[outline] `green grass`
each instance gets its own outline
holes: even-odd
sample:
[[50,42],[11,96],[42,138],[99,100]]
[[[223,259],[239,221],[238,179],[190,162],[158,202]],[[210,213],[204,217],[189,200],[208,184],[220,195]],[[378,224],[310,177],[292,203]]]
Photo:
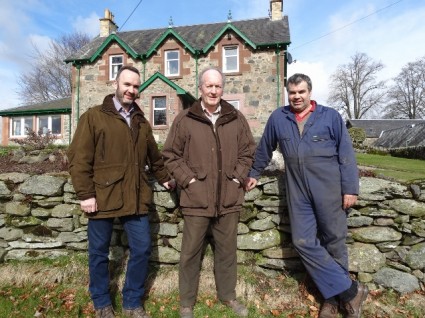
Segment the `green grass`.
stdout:
[[402,182],[412,182],[425,180],[425,161],[423,160],[409,159],[394,157],[387,155],[366,154],[362,153],[357,153],[356,158],[359,166],[365,166],[371,168],[376,175],[396,180]]

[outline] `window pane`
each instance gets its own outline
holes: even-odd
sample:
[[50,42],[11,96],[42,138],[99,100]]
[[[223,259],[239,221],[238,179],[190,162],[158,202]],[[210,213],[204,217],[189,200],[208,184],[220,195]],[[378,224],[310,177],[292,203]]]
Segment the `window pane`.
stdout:
[[33,131],[34,130],[33,123],[33,118],[31,117],[27,117],[25,118],[24,119],[24,124],[25,128],[24,130],[24,134],[27,135],[29,131]]
[[57,116],[52,116],[52,125],[51,130],[52,134],[60,134],[62,133],[61,128],[61,119],[60,115],[55,115]]
[[168,65],[169,74],[178,74],[178,61],[170,61]]
[[226,62],[226,70],[237,70],[237,58],[235,57],[227,57],[226,60],[227,64]]
[[42,132],[40,133],[45,134],[49,131],[48,124],[48,117],[46,116],[42,116],[38,118],[38,132]]
[[116,76],[119,70],[123,65],[123,55],[114,55],[109,57],[109,79],[111,80],[115,80],[116,78]]
[[112,56],[112,64],[122,64],[122,56]]
[[20,136],[21,134],[21,118],[12,118],[12,135],[15,136]]
[[166,98],[164,97],[156,97],[154,98],[153,99],[153,116],[154,126],[166,125],[167,124],[166,111]]
[[167,58],[168,60],[173,59],[178,59],[178,51],[169,51],[165,54],[167,54]]

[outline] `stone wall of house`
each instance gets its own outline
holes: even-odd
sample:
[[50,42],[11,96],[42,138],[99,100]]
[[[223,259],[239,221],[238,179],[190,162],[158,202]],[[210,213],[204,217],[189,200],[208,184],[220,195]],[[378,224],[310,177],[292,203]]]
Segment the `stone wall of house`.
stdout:
[[[425,182],[407,185],[376,178],[362,177],[361,182],[361,191],[358,204],[348,214],[349,235],[347,240],[350,262],[350,271],[362,281],[376,287],[383,286],[403,293],[423,289],[425,280]],[[29,175],[21,173],[2,173],[0,177],[0,261],[37,259],[47,257],[52,258],[77,252],[87,252],[87,219],[82,215],[68,174],[42,175]],[[285,197],[285,186],[281,177],[262,177],[257,188],[245,195],[246,200],[238,228],[238,263],[248,264],[270,275],[283,271],[290,273],[303,271],[302,264],[291,245],[290,230]],[[156,209],[150,213],[151,229],[153,241],[153,251],[151,262],[162,264],[178,264],[181,247],[183,221],[176,205],[177,192],[169,193],[152,180]],[[112,240],[111,259],[122,256],[126,247],[125,233],[117,220]]]
[[[74,79],[73,83],[79,83],[79,116],[91,107],[101,104],[105,95],[114,93],[113,82],[109,80],[109,56],[113,54],[124,54],[124,64],[133,65],[141,71],[142,81],[147,80],[157,72],[164,73],[164,58],[163,53],[165,49],[180,49],[182,59],[181,68],[182,76],[169,78],[175,83],[194,96],[198,96],[197,77],[196,70],[201,71],[204,67],[211,66],[222,67],[222,46],[228,44],[223,37],[211,51],[208,56],[197,60],[182,48],[180,43],[172,39],[167,40],[161,48],[144,65],[141,61],[133,59],[124,52],[117,43],[113,43],[106,49],[102,56],[91,64],[81,66],[79,81],[75,78],[79,75],[74,69],[73,73]],[[280,100],[279,105],[283,104],[285,95],[283,79],[284,69],[283,57],[271,49],[267,51],[255,52],[246,47],[240,39],[233,37],[230,44],[238,44],[241,52],[240,72],[226,76],[226,82],[223,99],[239,99],[243,104],[240,109],[246,117],[255,136],[259,137],[271,112],[277,107],[278,91],[280,91]],[[150,89],[148,94],[143,95],[144,100],[139,102],[142,109],[146,114],[150,114],[151,103],[148,95],[155,96],[164,92],[160,90],[155,92]],[[160,127],[157,133],[160,142],[164,142],[169,128]],[[76,114],[76,95],[77,87],[73,87],[74,93],[73,103],[74,107],[72,114]],[[76,126],[76,118],[73,118],[73,131]],[[172,115],[168,124],[170,126],[175,115]],[[280,78],[278,78],[277,66],[279,70]]]

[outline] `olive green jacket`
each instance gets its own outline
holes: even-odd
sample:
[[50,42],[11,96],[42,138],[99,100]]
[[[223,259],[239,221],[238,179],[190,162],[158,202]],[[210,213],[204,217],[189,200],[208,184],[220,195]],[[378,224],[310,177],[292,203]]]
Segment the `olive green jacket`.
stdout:
[[115,108],[112,97],[115,95],[107,95],[104,100],[102,105],[94,107],[85,112],[81,117],[68,152],[72,182],[78,198],[82,200],[95,197],[98,205],[98,212],[86,215],[92,218],[118,217],[135,214],[146,214],[152,202],[152,190],[148,183],[148,178],[144,166],[149,165],[160,185],[170,179],[164,167],[162,158],[153,136],[151,127],[138,106],[134,104],[134,110],[131,115],[131,128]]

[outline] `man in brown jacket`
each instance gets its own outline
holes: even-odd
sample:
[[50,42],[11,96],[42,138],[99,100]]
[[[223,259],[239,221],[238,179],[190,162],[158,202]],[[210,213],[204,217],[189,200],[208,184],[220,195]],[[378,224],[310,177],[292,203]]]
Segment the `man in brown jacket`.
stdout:
[[184,318],[193,317],[193,307],[196,301],[204,241],[208,230],[210,230],[214,241],[214,272],[218,298],[240,316],[245,317],[249,314],[247,308],[236,300],[237,262],[236,252],[237,246],[237,227],[244,196],[243,183],[252,164],[255,145],[248,123],[242,114],[231,105],[222,99],[225,78],[221,71],[215,68],[207,68],[199,74],[199,89],[202,97],[189,108],[183,111],[175,118],[163,149],[163,155],[167,169],[181,189],[180,204],[184,219],[183,239],[180,257],[179,287],[180,293],[180,316]]
[[114,317],[109,291],[109,281],[108,258],[114,218],[118,217],[126,231],[130,252],[123,291],[123,312],[126,317],[135,317],[144,318],[148,317],[141,304],[141,299],[144,293],[144,283],[147,276],[151,244],[147,212],[152,201],[152,191],[147,182],[145,167],[148,163],[158,181],[168,189],[172,184],[164,167],[162,158],[153,136],[151,128],[143,113],[135,102],[141,82],[139,71],[131,66],[123,66],[118,73],[114,85],[116,92],[105,97],[102,105],[91,108],[82,115],[69,149],[70,171],[74,188],[81,203],[81,208],[89,219],[88,224],[90,293],[93,301],[97,317],[107,318]]

